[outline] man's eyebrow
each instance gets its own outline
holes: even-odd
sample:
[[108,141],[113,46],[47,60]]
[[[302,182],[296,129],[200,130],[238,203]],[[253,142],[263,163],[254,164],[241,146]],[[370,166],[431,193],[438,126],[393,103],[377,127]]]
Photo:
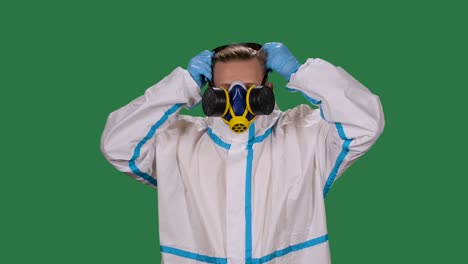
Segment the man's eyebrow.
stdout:
[[[216,87],[223,87],[228,88],[232,85],[228,83],[222,83],[224,84],[220,84],[220,85]],[[245,86],[249,87],[253,85],[257,85],[256,84],[255,82],[247,82],[249,83],[245,83],[244,82]]]

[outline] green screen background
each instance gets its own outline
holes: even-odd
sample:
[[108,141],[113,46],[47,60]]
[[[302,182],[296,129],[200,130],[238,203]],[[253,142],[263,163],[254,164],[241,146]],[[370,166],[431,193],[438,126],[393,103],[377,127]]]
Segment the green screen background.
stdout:
[[[332,263],[464,263],[467,231],[466,203],[466,111],[464,107],[467,86],[466,77],[466,10],[454,1],[342,1],[265,2],[241,1],[228,4],[216,1],[1,1],[0,6],[1,163],[0,192],[0,263],[160,263],[157,210],[157,192],[119,172],[109,165],[100,152],[99,141],[108,114],[131,101],[178,66],[186,67],[188,61],[202,50],[233,42],[284,42],[302,63],[308,58],[321,58],[345,69],[381,99],[386,117],[385,130],[378,142],[335,183],[326,200]],[[278,74],[272,74],[279,107],[285,110],[307,101],[300,95],[283,91],[285,83]],[[202,115],[199,108],[185,114]]]

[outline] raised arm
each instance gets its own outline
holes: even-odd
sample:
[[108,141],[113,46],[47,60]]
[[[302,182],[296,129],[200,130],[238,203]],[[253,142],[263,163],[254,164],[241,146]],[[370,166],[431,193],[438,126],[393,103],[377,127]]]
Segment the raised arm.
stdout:
[[366,152],[375,142],[383,131],[384,125],[384,116],[379,97],[373,94],[341,67],[337,67],[326,61],[318,58],[314,59],[309,59],[301,66],[283,44],[277,43],[268,44],[266,48],[270,50],[268,60],[270,60],[270,54],[274,55],[268,66],[283,75],[288,82],[287,86],[290,91],[300,91],[310,103],[319,106],[325,133],[320,133],[317,158],[324,180],[323,196],[326,196],[332,184],[355,160]]
[[116,110],[109,115],[101,139],[101,150],[104,156],[114,167],[135,179],[154,188],[157,187],[157,177],[153,167],[156,159],[154,146],[155,135],[161,132],[173,122],[177,121],[181,107],[189,108],[201,101],[200,89],[206,82],[205,78],[211,79],[211,74],[203,71],[206,67],[202,67],[204,62],[211,62],[211,55],[207,51],[200,54],[189,62],[188,70],[178,67],[161,81],[147,89],[144,94],[126,105]]

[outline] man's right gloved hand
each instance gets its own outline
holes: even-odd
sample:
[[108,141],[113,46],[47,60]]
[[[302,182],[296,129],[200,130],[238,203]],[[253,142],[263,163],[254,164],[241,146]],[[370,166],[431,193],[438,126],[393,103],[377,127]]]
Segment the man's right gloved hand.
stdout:
[[211,81],[212,77],[212,58],[215,52],[204,50],[190,60],[187,70],[198,85],[201,89],[207,82],[207,81]]

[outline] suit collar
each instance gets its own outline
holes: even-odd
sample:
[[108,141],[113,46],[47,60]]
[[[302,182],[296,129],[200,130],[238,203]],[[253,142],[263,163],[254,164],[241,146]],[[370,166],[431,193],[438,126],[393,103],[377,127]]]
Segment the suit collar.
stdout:
[[276,123],[282,112],[276,104],[273,112],[269,115],[258,115],[247,131],[243,133],[239,134],[232,132],[228,125],[224,123],[220,117],[205,117],[205,120],[208,126],[209,133],[213,140],[217,141],[221,140],[223,143],[228,145],[234,142],[245,142],[252,141],[255,137],[259,137],[263,135],[269,131]]

